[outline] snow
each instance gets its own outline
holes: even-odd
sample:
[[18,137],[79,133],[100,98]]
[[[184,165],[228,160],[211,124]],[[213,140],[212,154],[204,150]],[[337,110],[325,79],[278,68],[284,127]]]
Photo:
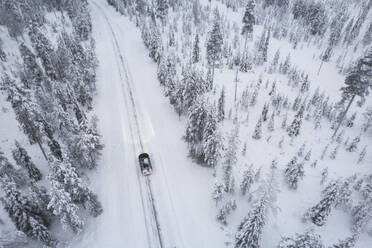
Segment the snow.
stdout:
[[[92,1],[91,6],[93,25],[93,35],[96,41],[96,51],[100,63],[98,71],[98,93],[96,110],[100,120],[99,125],[105,146],[101,165],[92,181],[103,205],[104,213],[90,224],[82,240],[77,240],[74,247],[159,247],[156,230],[154,230],[154,218],[146,185],[148,179],[151,187],[158,216],[163,247],[224,247],[225,235],[215,222],[214,203],[210,195],[210,189],[214,180],[209,170],[196,165],[187,156],[186,144],[181,140],[184,130],[184,122],[179,119],[163,95],[156,79],[156,65],[151,62],[147,55],[138,30],[129,20],[116,12],[104,2]],[[142,152],[149,152],[153,167],[153,174],[147,178],[140,175],[137,157]],[[137,116],[143,150],[140,147],[136,131],[136,123],[133,113]],[[123,68],[115,43],[116,38],[118,42],[121,56],[129,63]],[[135,101],[135,111],[131,102],[127,83],[129,84]],[[126,69],[130,73],[128,82],[124,74]],[[112,25],[113,33],[111,33],[109,25]]]

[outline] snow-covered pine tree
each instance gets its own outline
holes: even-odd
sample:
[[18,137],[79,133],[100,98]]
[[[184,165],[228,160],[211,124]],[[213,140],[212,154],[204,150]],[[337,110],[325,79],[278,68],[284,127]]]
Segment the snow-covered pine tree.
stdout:
[[249,0],[247,3],[242,21],[242,36],[243,34],[245,38],[244,49],[244,53],[246,53],[247,40],[252,36],[253,30],[253,26],[255,23],[255,17],[254,12],[255,4],[254,0]]
[[298,151],[297,154],[298,157],[303,157],[304,156],[304,152],[306,147],[306,143],[305,141]]
[[252,136],[253,139],[257,139],[257,140],[261,139],[262,135],[262,117],[260,117],[256,125],[254,132]]
[[297,189],[299,180],[303,178],[304,174],[304,167],[303,169],[304,164],[302,163],[297,162],[297,157],[295,156],[288,164],[286,169],[285,170],[284,174],[287,182],[290,188],[293,189]]
[[156,0],[155,7],[155,16],[161,20],[163,25],[166,23],[164,22],[167,15],[168,14],[169,4],[168,0]]
[[182,86],[177,89],[181,92],[178,93],[178,99],[182,104],[181,103],[182,112],[187,111],[195,102],[197,98],[205,92],[207,91],[207,88],[206,83],[203,77],[202,72],[193,67],[185,67],[182,73],[181,85]]
[[290,58],[290,54],[288,54],[284,62],[284,63],[281,64],[279,68],[280,73],[285,74],[287,74],[289,72],[291,64]]
[[368,130],[372,125],[372,107],[368,107],[364,114],[363,115],[365,119],[365,122],[363,124],[363,132],[367,132]]
[[212,197],[215,201],[216,203],[216,207],[219,201],[220,202],[222,198],[223,195],[224,185],[219,182],[215,182],[213,186]]
[[245,247],[254,248],[260,248],[260,241],[263,228],[265,224],[265,219],[267,203],[264,199],[261,199],[248,214],[241,223],[238,228],[235,238],[235,248],[247,248]]
[[237,161],[237,151],[239,143],[240,142],[238,137],[239,135],[239,125],[238,121],[235,125],[234,129],[230,132],[228,139],[228,144],[224,157],[223,174],[223,178],[225,186],[225,191],[228,192],[233,193],[234,191],[234,185],[232,184],[232,180],[234,180],[234,176],[232,172],[233,168]]
[[8,178],[16,183],[16,185],[21,186],[27,181],[26,177],[18,170],[17,171],[14,167],[5,156],[3,152],[0,149],[0,178],[4,178],[4,177]]
[[240,185],[240,189],[241,193],[243,196],[246,195],[247,192],[249,192],[251,186],[254,182],[254,171],[252,170],[252,166],[251,166],[243,172],[243,177]]
[[359,157],[357,163],[359,164],[363,162],[367,152],[367,146],[365,146],[362,151],[359,155]]
[[213,23],[209,36],[206,47],[207,55],[206,54],[207,58],[208,65],[212,67],[212,80],[214,77],[214,70],[216,65],[219,61],[221,59],[222,53],[223,37],[220,22],[220,15],[217,8],[214,11],[214,18]]
[[304,158],[306,160],[304,161],[309,161],[311,157],[312,152],[311,148],[307,153]]
[[203,159],[203,153],[202,144],[205,125],[206,124],[207,112],[204,100],[205,99],[201,98],[189,109],[188,122],[186,132],[184,136],[185,141],[187,142],[190,154],[194,158]]
[[219,96],[218,103],[218,116],[217,114],[218,120],[219,122],[223,121],[225,118],[225,88],[223,87],[221,91],[220,98]]
[[268,126],[268,130],[271,132],[275,130],[275,112],[273,112],[269,120]]
[[221,144],[221,138],[218,130],[217,121],[217,116],[213,107],[209,107],[207,115],[205,121],[205,125],[203,135],[203,148],[204,162],[210,167],[215,167],[220,156]]
[[41,180],[42,176],[41,172],[40,171],[31,160],[31,158],[28,154],[26,150],[16,141],[15,144],[16,147],[12,150],[12,153],[13,157],[17,164],[21,166],[26,169],[31,180],[37,181]]
[[277,248],[324,248],[320,235],[316,234],[313,230],[309,230],[303,234],[298,234],[296,233],[294,237],[283,237],[279,243],[278,242]]
[[275,54],[273,59],[269,67],[269,70],[268,71],[270,74],[275,72],[277,71],[277,67],[279,62],[280,54],[280,49],[278,49]]
[[360,141],[360,136],[357,136],[357,138],[356,136],[347,148],[346,150],[350,152],[353,152],[357,150],[358,145]]
[[193,46],[192,61],[192,63],[198,63],[200,60],[200,56],[199,39],[199,35],[197,34],[196,33],[194,42]]
[[288,135],[291,137],[295,137],[299,135],[302,122],[303,114],[304,110],[304,106],[302,105],[300,109],[295,116],[293,121],[291,125],[287,128]]
[[335,159],[336,159],[338,153],[339,147],[340,149],[340,144],[338,144],[334,149],[330,155],[330,159],[334,160]]
[[1,202],[3,203],[5,211],[8,213],[10,218],[14,223],[17,229],[18,230],[24,232],[28,236],[34,239],[38,239],[47,245],[53,247],[57,244],[55,240],[49,233],[46,226],[48,223],[43,214],[29,199],[22,195],[20,191],[17,188],[15,183],[7,177],[2,177],[0,181],[1,186],[4,192],[4,196],[1,198]]
[[261,115],[263,123],[264,122],[266,122],[267,118],[267,116],[269,108],[269,104],[267,103],[265,103],[265,104],[262,111]]
[[372,197],[369,197],[363,201],[353,208],[352,212],[353,222],[352,227],[352,231],[355,233],[361,233],[372,219]]
[[347,86],[341,88],[342,92],[342,99],[341,103],[343,104],[348,101],[348,104],[340,119],[333,135],[335,136],[345,117],[348,111],[356,96],[360,97],[362,101],[369,95],[369,89],[372,88],[372,74],[370,73],[372,70],[372,49],[369,49],[364,57],[358,60],[357,64],[354,66],[345,79],[345,85]]
[[339,240],[339,242],[335,244],[331,247],[329,248],[351,248],[355,247],[356,242],[358,237],[356,236],[358,235],[353,234],[352,236],[347,238],[343,240]]
[[162,56],[163,51],[163,47],[161,38],[161,34],[160,34],[158,29],[152,21],[152,24],[150,25],[154,26],[150,29],[149,51],[149,55],[152,60],[157,63],[159,63]]
[[304,217],[305,219],[309,219],[315,224],[319,226],[320,226],[324,225],[332,209],[335,205],[337,201],[339,192],[339,185],[340,185],[339,181],[333,181],[323,190],[322,194],[322,198],[320,202],[316,205],[308,210]]
[[328,171],[328,167],[327,167],[323,169],[321,173],[321,180],[320,184],[323,185],[326,181],[328,178],[328,173],[329,175]]

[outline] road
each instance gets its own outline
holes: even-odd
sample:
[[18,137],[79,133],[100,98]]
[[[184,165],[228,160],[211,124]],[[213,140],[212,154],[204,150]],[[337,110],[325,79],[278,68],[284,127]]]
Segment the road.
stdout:
[[[156,65],[151,62],[143,45],[137,28],[124,17],[117,13],[104,1],[95,0],[90,2],[93,25],[93,35],[96,42],[96,51],[100,66],[97,73],[98,89],[96,109],[99,120],[99,127],[105,146],[100,167],[92,178],[92,183],[103,205],[104,214],[88,223],[83,238],[74,242],[76,247],[124,247],[139,248],[152,247],[157,248],[170,247],[223,247],[224,235],[214,220],[215,210],[210,194],[210,188],[214,180],[210,171],[195,164],[187,157],[187,149],[181,139],[184,126],[162,93],[156,78]],[[139,171],[137,157],[142,152],[149,152],[155,173],[148,177],[142,176]]]

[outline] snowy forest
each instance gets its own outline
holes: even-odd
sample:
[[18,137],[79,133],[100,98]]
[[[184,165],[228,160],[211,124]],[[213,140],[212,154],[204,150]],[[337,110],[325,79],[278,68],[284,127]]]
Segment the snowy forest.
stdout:
[[[0,247],[161,247],[308,248],[369,248],[372,242],[372,66],[372,0],[62,0],[0,0]],[[139,174],[138,151],[151,153],[154,173],[145,178]]]

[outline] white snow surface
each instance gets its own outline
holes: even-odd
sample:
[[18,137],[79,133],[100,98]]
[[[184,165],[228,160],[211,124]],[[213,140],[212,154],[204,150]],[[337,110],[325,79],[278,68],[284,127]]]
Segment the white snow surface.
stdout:
[[[147,55],[138,29],[126,18],[117,13],[103,1],[90,1],[93,24],[93,35],[96,42],[96,50],[99,61],[97,82],[98,92],[96,111],[100,120],[99,127],[105,145],[101,165],[92,180],[103,206],[103,214],[89,223],[83,237],[73,242],[73,247],[224,247],[225,236],[215,221],[214,203],[210,196],[210,189],[214,179],[209,170],[193,163],[187,156],[186,144],[181,139],[185,125],[180,121],[166,98],[164,98],[156,78],[156,65],[151,62]],[[145,177],[140,174],[137,156],[142,152],[149,152],[154,171],[151,176]],[[155,214],[160,227],[156,228]],[[152,202],[150,188],[154,199]]]

